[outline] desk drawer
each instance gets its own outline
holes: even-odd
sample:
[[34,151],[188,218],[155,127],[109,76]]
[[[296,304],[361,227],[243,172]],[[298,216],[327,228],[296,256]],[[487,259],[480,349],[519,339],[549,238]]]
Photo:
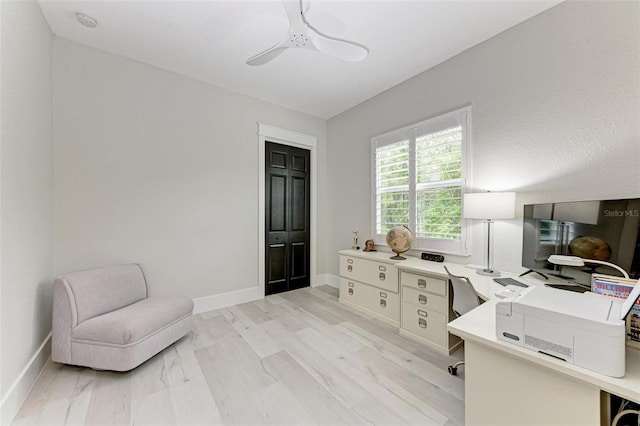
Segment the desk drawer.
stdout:
[[340,290],[339,288],[340,299],[355,304],[360,305],[364,305],[366,302],[366,290],[361,289],[367,285],[365,285],[356,281],[343,278],[340,278]]
[[409,286],[415,289],[441,295],[446,297],[448,280],[444,278],[437,278],[435,277],[418,275],[406,272],[401,272],[401,284],[404,286]]
[[377,314],[399,322],[400,303],[398,294],[361,283],[357,281],[341,278],[340,281],[340,299],[360,306]]
[[447,343],[446,317],[444,314],[431,310],[421,308],[409,303],[404,302],[402,306],[402,328],[439,346],[446,347]]
[[443,296],[437,295],[423,291],[420,291],[408,286],[403,286],[402,291],[402,300],[422,309],[433,310],[446,315],[448,308],[447,298]]
[[395,293],[399,292],[398,281],[398,271],[395,265],[355,257],[345,256],[340,256],[340,276],[388,290]]

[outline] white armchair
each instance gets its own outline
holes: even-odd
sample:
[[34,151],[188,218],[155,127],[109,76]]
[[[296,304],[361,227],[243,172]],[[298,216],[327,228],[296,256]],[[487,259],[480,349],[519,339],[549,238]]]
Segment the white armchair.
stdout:
[[128,371],[139,365],[182,337],[190,331],[193,307],[193,301],[186,297],[148,297],[147,281],[139,264],[126,264],[66,274],[56,278],[54,285],[52,347],[52,361],[103,370]]

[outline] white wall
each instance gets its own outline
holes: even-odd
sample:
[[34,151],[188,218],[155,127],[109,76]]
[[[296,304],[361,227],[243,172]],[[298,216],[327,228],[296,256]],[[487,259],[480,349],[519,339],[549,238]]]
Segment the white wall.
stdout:
[[0,114],[0,241],[0,302],[0,376],[2,403],[1,423],[7,425],[39,372],[46,355],[30,364],[31,359],[45,341],[51,329],[51,289],[53,270],[53,167],[52,152],[51,55],[52,35],[35,1],[1,1],[0,6],[0,49],[1,55]]
[[[57,38],[54,43],[55,251],[55,274],[122,262],[141,262],[149,281],[152,294],[180,294],[195,298],[205,297],[257,286],[258,268],[258,150],[257,121],[318,137],[319,179],[319,200],[326,198],[323,182],[326,159],[326,121],[230,92],[137,62]],[[326,233],[320,211],[319,235]],[[324,268],[323,260],[318,258],[318,268]]]
[[[640,69],[639,2],[564,2],[557,6],[329,120],[328,125],[329,203],[332,207],[327,224],[332,231],[328,245],[329,273],[338,274],[338,250],[351,246],[351,230],[359,230],[363,240],[369,237],[371,227],[370,198],[370,137],[467,105],[473,105],[472,190],[515,190],[517,194],[519,216],[515,221],[496,223],[495,266],[499,269],[521,272],[521,242],[522,204],[543,201],[640,197]],[[473,250],[470,259],[447,259],[482,264],[482,225],[476,222],[473,227]]]

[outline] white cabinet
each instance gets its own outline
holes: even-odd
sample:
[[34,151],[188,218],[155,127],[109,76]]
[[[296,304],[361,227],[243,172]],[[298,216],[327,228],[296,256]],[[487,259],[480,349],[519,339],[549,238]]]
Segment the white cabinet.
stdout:
[[451,309],[451,293],[447,276],[442,265],[410,257],[405,260],[390,260],[393,254],[384,252],[363,252],[352,250],[341,250],[340,255],[340,302],[399,327],[399,333],[450,354],[462,344],[462,339],[448,332],[447,323],[456,318]]
[[383,262],[379,256],[368,259],[360,258],[352,256],[341,255],[340,260],[340,276],[346,278],[358,281],[393,292],[398,293],[398,271],[394,264],[390,262]]
[[449,285],[446,275],[407,272],[401,270],[400,274],[401,298],[402,296],[400,333],[436,347],[450,354],[461,345],[461,339],[449,333],[446,327],[448,322],[455,317],[451,309]]
[[346,304],[355,305],[355,307],[377,316],[393,324],[398,325],[399,321],[399,308],[400,306],[398,293],[394,293],[387,290],[380,289],[364,283],[340,277],[340,301]]
[[357,256],[358,252],[354,252],[353,255],[340,254],[340,302],[346,304],[394,325],[399,326],[400,318],[400,303],[398,277],[398,269],[388,257],[377,253],[367,253],[366,258]]

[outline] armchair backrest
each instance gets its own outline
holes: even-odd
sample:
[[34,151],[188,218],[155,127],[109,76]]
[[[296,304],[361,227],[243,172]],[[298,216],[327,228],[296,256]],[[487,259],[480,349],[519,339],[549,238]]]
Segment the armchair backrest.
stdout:
[[71,310],[71,326],[75,326],[80,323],[93,317],[125,307],[148,297],[147,285],[146,280],[140,265],[136,264],[125,264],[94,269],[66,274],[56,278],[55,285],[58,291],[64,290],[68,297]]

